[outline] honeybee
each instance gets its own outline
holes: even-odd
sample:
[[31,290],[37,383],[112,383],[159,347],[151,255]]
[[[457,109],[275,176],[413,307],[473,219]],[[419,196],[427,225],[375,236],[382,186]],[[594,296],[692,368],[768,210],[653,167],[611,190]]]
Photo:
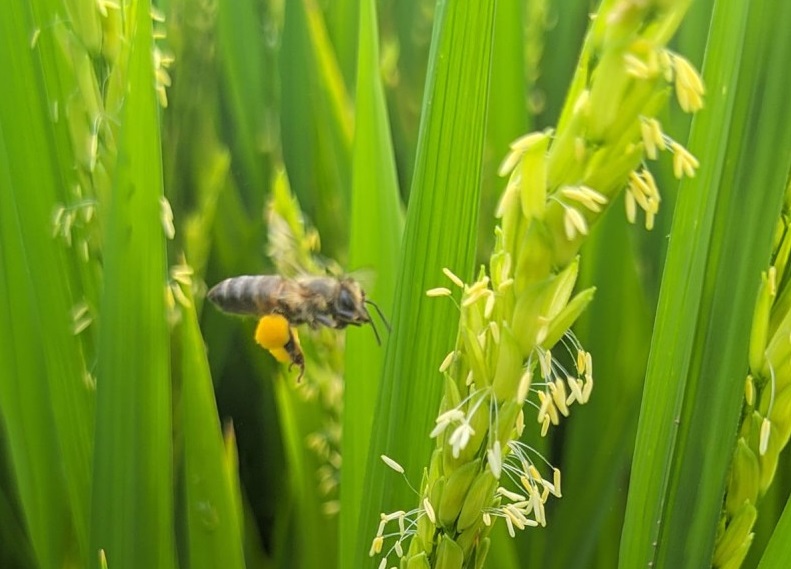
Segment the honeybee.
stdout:
[[[377,343],[381,344],[379,333],[365,305],[373,306],[389,331],[389,324],[377,305],[366,298],[365,293],[360,284],[352,278],[336,278],[325,276],[302,276],[291,279],[277,275],[257,275],[232,277],[221,281],[208,292],[208,298],[223,311],[231,313],[264,317],[268,315],[281,315],[289,324],[287,333],[272,333],[275,339],[264,346],[278,358],[271,346],[280,346],[290,358],[292,365],[299,365],[304,371],[304,360],[295,330],[290,327],[306,324],[315,329],[321,326],[337,329],[342,329],[350,325],[357,326],[371,324]],[[263,317],[258,326],[280,326],[276,320],[268,320],[266,325]]]

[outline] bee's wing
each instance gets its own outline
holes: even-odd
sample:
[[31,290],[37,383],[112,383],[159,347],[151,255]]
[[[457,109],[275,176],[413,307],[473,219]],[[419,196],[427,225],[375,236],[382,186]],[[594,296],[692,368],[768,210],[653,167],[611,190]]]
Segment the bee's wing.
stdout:
[[371,267],[363,267],[346,273],[345,276],[356,280],[364,291],[372,290],[377,280],[377,272]]

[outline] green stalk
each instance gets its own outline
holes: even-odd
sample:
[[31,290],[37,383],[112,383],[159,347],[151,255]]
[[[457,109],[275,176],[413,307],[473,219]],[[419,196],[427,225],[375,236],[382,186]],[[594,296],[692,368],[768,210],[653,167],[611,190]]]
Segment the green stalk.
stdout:
[[[703,86],[687,60],[664,49],[687,7],[688,1],[635,4],[626,0],[605,2],[592,24],[557,132],[535,132],[515,141],[500,171],[511,176],[497,212],[501,220],[487,273],[482,269],[475,281],[468,285],[447,269],[446,276],[462,290],[457,344],[438,367],[444,378],[444,396],[432,435],[437,445],[423,476],[417,508],[383,515],[370,554],[383,553],[382,567],[391,554],[402,558],[407,567],[483,567],[488,550],[491,525],[497,517],[503,518],[512,536],[517,529],[546,524],[545,503],[550,494],[561,497],[560,471],[519,440],[527,420],[522,408],[531,393],[537,393],[537,420],[544,435],[574,403],[586,404],[593,388],[592,358],[568,330],[593,297],[593,288],[572,295],[578,272],[577,252],[592,225],[626,186],[629,219],[635,221],[637,204],[645,211],[646,227],[651,228],[660,200],[652,175],[641,164],[665,147],[673,151],[678,175],[694,175],[696,160],[682,147],[662,134],[655,116],[667,100],[667,83],[674,80],[681,107],[690,112],[702,107]],[[558,341],[576,364],[570,370],[550,351]],[[442,286],[428,291],[429,296],[450,296],[453,291]],[[388,525],[396,543],[384,551]],[[405,470],[390,457],[384,462],[402,474]],[[519,489],[507,488],[512,480]]]

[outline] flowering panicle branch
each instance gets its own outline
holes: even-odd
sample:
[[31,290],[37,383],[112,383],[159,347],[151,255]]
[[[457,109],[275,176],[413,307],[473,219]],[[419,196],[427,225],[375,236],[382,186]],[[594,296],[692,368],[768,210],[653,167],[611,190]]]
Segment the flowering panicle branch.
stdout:
[[[671,84],[683,109],[691,112],[702,107],[703,83],[688,61],[664,48],[688,6],[688,0],[607,0],[593,21],[558,129],[528,134],[514,142],[499,172],[509,178],[496,213],[500,221],[488,270],[482,270],[474,283],[466,284],[446,268],[445,273],[453,285],[462,289],[457,344],[438,366],[446,388],[432,436],[437,443],[418,493],[418,507],[410,512],[384,513],[370,555],[381,554],[387,538],[397,543],[383,554],[381,568],[394,553],[411,567],[482,567],[488,548],[488,534],[494,519],[504,518],[509,532],[546,524],[545,505],[550,496],[560,497],[560,471],[519,440],[527,422],[525,409],[536,409],[535,420],[543,435],[576,405],[589,402],[594,384],[592,358],[569,329],[594,296],[593,288],[574,293],[579,263],[577,253],[591,227],[622,190],[626,190],[627,216],[635,222],[638,205],[646,215],[646,227],[651,228],[661,200],[658,188],[644,161],[665,150],[673,152],[676,175],[693,175],[698,162],[683,147],[663,133],[656,116],[667,100]],[[567,352],[575,364],[568,370],[555,355],[560,350]],[[441,287],[427,291],[430,297],[448,296],[451,288]],[[384,533],[395,519],[399,524],[397,533]]]
[[740,429],[729,476],[712,565],[716,567],[740,567],[753,541],[752,529],[757,517],[756,503],[767,492],[776,472],[780,453],[786,446],[791,436],[791,290],[788,277],[788,263],[791,252],[791,186],[787,189],[784,210],[777,225],[772,264],[763,274],[753,319],[749,351],[749,368],[745,382],[745,398]]
[[[323,512],[329,516],[337,514],[340,504],[338,497],[342,462],[341,451],[343,396],[343,358],[344,336],[337,331],[323,328],[316,330],[305,330],[305,368],[304,379],[295,393],[304,400],[317,401],[323,417],[321,429],[309,434],[305,442],[322,463],[317,472],[318,486],[321,493],[328,500],[323,503]],[[325,275],[329,272],[340,273],[340,268],[327,259],[319,259],[320,238],[316,230],[306,226],[299,204],[291,192],[285,172],[280,170],[276,175],[267,212],[268,242],[268,255],[275,265],[278,274],[287,277],[303,275]],[[282,342],[277,348],[271,348],[262,341],[262,335],[268,328],[261,324],[265,318],[275,316],[282,320],[282,325],[289,328],[293,339],[299,344],[299,334],[280,314],[262,317],[256,331],[256,342],[268,349],[279,362],[292,363],[291,355],[283,352]]]

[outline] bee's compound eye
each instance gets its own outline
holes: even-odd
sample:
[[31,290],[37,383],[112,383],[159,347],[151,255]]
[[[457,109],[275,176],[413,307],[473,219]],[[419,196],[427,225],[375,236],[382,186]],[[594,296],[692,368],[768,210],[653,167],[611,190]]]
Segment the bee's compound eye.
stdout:
[[351,316],[356,310],[356,304],[355,299],[352,294],[348,289],[344,288],[340,291],[338,299],[338,305],[339,311],[343,313],[347,313]]
[[256,329],[255,336],[256,342],[264,348],[270,351],[274,349],[283,348],[290,338],[289,323],[282,315],[276,314],[271,314],[262,317],[259,321]]

